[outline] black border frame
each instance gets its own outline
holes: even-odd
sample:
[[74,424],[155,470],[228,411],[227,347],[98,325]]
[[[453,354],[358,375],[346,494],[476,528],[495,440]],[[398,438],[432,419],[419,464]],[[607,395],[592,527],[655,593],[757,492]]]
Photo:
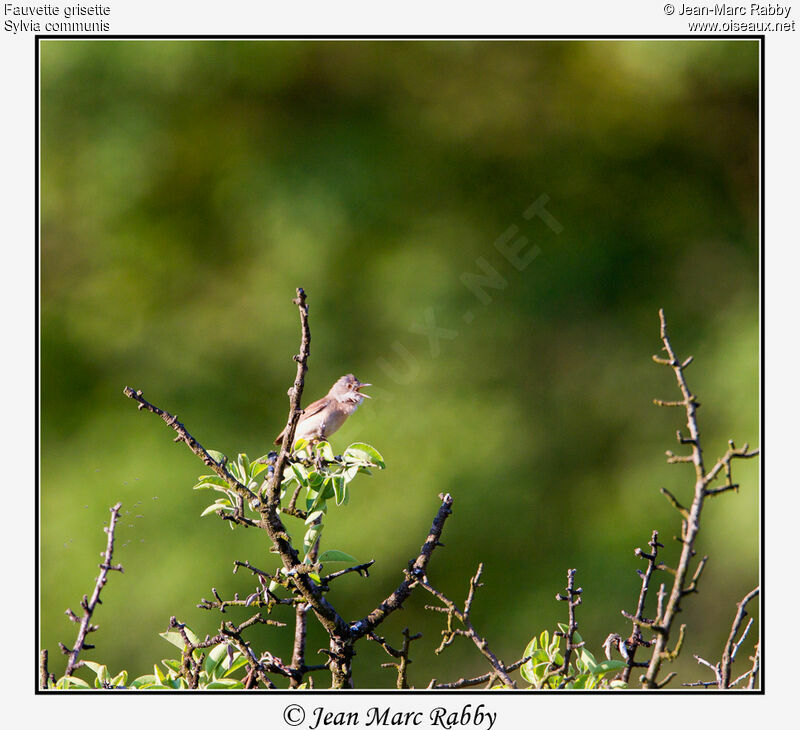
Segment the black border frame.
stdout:
[[[759,141],[760,269],[759,273],[760,327],[760,469],[760,582],[761,686],[758,690],[736,689],[717,691],[666,688],[649,696],[678,695],[704,696],[765,695],[764,643],[765,633],[765,476],[764,452],[765,414],[765,233],[765,76],[766,34],[732,35],[658,35],[652,34],[632,35],[461,35],[206,35],[148,34],[144,35],[36,34],[34,40],[34,295],[35,367],[34,371],[35,413],[34,422],[35,466],[34,555],[35,592],[34,649],[34,694],[61,696],[109,695],[108,690],[92,689],[71,692],[40,689],[38,660],[40,649],[40,478],[40,278],[41,272],[40,241],[40,93],[40,41],[45,40],[258,40],[270,41],[291,40],[299,41],[314,40],[349,41],[367,40],[390,41],[440,40],[534,41],[545,40],[578,41],[593,40],[759,40]],[[344,690],[344,695],[424,695],[429,697],[446,695],[498,697],[490,690],[468,688],[430,691],[423,689],[365,689]],[[243,690],[214,690],[203,692],[180,690],[161,690],[157,692],[119,692],[116,696],[160,696],[165,694],[187,696],[241,695]],[[641,688],[620,690],[589,690],[564,693],[554,692],[536,693],[536,696],[617,695],[647,695]],[[260,690],[256,695],[308,697],[343,694],[342,690],[318,689],[298,695],[295,689]],[[499,695],[505,698],[510,696],[531,697],[527,692],[506,692]]]

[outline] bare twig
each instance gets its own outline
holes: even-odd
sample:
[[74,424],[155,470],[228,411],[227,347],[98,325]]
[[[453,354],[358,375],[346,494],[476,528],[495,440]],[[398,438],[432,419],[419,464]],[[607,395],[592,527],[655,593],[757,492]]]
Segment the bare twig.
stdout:
[[405,572],[406,576],[402,583],[377,607],[369,614],[361,620],[354,623],[352,629],[353,638],[359,638],[374,630],[394,611],[401,607],[410,594],[412,590],[422,579],[426,575],[427,565],[436,547],[441,544],[439,540],[446,520],[451,513],[453,499],[450,494],[438,495],[442,502],[426,539],[421,548],[420,553]]
[[[432,586],[425,575],[420,581],[421,585],[441,602],[444,606],[426,606],[426,608],[446,613],[447,617],[447,628],[442,632],[444,638],[437,652],[438,653],[451,643],[454,637],[460,635],[470,638],[479,650],[489,662],[493,668],[493,674],[497,675],[506,687],[515,689],[516,685],[513,679],[509,676],[507,667],[491,650],[486,639],[478,634],[471,621],[470,612],[476,588],[481,586],[480,579],[483,569],[481,562],[474,577],[470,578],[470,586],[463,610],[459,610],[453,601]],[[453,619],[457,620],[463,625],[465,629],[454,629],[452,623]]]
[[[401,607],[413,589],[425,576],[428,563],[435,548],[440,545],[439,538],[453,501],[449,494],[440,497],[442,502],[427,538],[415,560],[410,562],[403,581],[381,604],[361,620],[347,623],[324,596],[332,580],[349,572],[367,573],[372,561],[331,574],[318,583],[309,574],[319,572],[321,566],[302,562],[280,517],[280,512],[305,519],[305,512],[296,508],[299,490],[293,494],[286,509],[280,507],[280,486],[286,466],[291,460],[291,450],[297,423],[302,413],[300,406],[310,348],[310,333],[305,291],[298,288],[294,301],[300,313],[301,327],[300,352],[293,357],[298,366],[294,383],[288,392],[290,405],[287,423],[279,453],[270,453],[265,480],[259,492],[265,495],[264,500],[239,481],[200,444],[174,416],[145,400],[141,392],[125,387],[124,394],[139,403],[139,407],[160,416],[177,434],[176,441],[182,441],[237,494],[240,509],[225,518],[244,525],[258,527],[266,532],[282,563],[281,575],[270,576],[244,563],[257,576],[263,587],[243,600],[225,601],[213,590],[216,601],[202,600],[200,606],[207,609],[217,608],[222,612],[229,606],[263,606],[269,609],[275,603],[291,603],[296,607],[295,642],[292,663],[284,673],[296,686],[302,679],[302,673],[315,669],[305,664],[305,635],[307,610],[312,610],[329,636],[328,663],[319,666],[330,669],[333,688],[351,687],[351,665],[355,642],[374,630],[389,614]],[[243,639],[229,628],[224,631],[249,659],[250,671],[246,686],[259,681],[270,687],[268,674],[270,664],[258,659]],[[292,600],[279,600],[271,595],[266,586],[266,579],[276,580],[294,594]],[[247,518],[242,514],[245,500],[259,516],[258,522]],[[309,554],[313,559],[318,549],[318,542]]]
[[754,655],[750,658],[752,662],[752,667],[750,671],[750,679],[748,683],[748,689],[754,689],[758,673],[760,669],[760,642],[755,645]]
[[644,572],[638,571],[642,581],[636,611],[632,616],[624,611],[622,613],[632,621],[632,631],[628,639],[624,640],[616,634],[608,637],[605,644],[607,656],[610,660],[609,645],[615,645],[628,666],[620,674],[620,679],[627,683],[634,667],[647,667],[649,662],[636,662],[635,655],[638,647],[648,647],[652,646],[652,641],[644,639],[642,632],[642,627],[654,623],[645,619],[644,612],[646,600],[652,575],[661,566],[658,562],[658,549],[664,547],[658,540],[658,531],[653,531],[649,542],[650,552],[648,553],[638,548],[634,551],[636,556],[647,561],[647,567]]
[[[305,664],[306,638],[307,626],[307,615],[310,605],[306,603],[298,603],[295,607],[295,630],[292,660],[292,668],[299,672],[301,676],[304,672]],[[290,688],[297,688],[301,682],[296,676],[290,679]]]
[[738,639],[736,638],[744,618],[747,614],[745,607],[760,592],[757,586],[745,596],[737,605],[737,610],[723,651],[721,660],[714,665],[701,657],[695,655],[695,659],[714,673],[715,680],[690,683],[684,683],[684,686],[715,686],[720,689],[732,688],[749,676],[753,678],[758,669],[758,645],[756,645],[755,657],[751,657],[754,666],[731,682],[731,668],[739,649],[744,641],[752,625],[752,619],[750,619]]
[[745,610],[748,602],[758,595],[759,591],[758,586],[745,596],[737,605],[737,611],[734,620],[732,624],[730,633],[723,652],[720,664],[720,685],[723,689],[729,687],[731,676],[731,667],[739,647],[744,639],[750,627],[749,622],[739,641],[735,640],[743,619],[747,614]]
[[582,647],[585,642],[574,643],[573,639],[578,627],[575,615],[575,608],[582,603],[582,587],[574,588],[575,569],[570,569],[567,573],[566,595],[556,594],[556,600],[562,601],[566,601],[568,606],[568,624],[567,631],[563,632],[559,630],[555,631],[555,635],[560,636],[566,639],[564,658],[564,663],[559,671],[566,677],[569,675],[571,654],[574,650]]
[[[729,449],[710,471],[705,470],[697,418],[698,400],[688,387],[684,372],[692,358],[681,361],[677,356],[668,337],[666,320],[663,310],[659,310],[660,324],[660,335],[667,358],[654,357],[656,362],[672,368],[682,397],[680,401],[655,401],[659,405],[685,408],[689,436],[685,438],[679,430],[677,434],[679,443],[690,446],[691,453],[684,457],[676,457],[670,452],[667,459],[672,462],[687,462],[693,464],[695,472],[694,496],[690,508],[684,508],[675,497],[664,490],[665,495],[681,514],[682,520],[681,540],[682,546],[680,558],[674,573],[672,588],[665,605],[659,609],[659,618],[650,627],[656,635],[651,659],[641,682],[644,688],[656,688],[668,681],[659,682],[657,678],[663,661],[675,659],[681,644],[681,640],[671,652],[667,647],[675,618],[680,610],[680,603],[687,593],[694,592],[702,566],[695,572],[694,578],[687,587],[690,564],[695,553],[694,546],[700,527],[700,517],[705,498],[729,489],[734,489],[730,473],[731,460],[738,458],[752,458],[758,451],[750,451],[746,444],[742,449],[736,449],[733,442],[729,442]],[[709,485],[723,470],[727,476],[725,488],[709,489]]]
[[293,358],[297,363],[297,370],[293,386],[289,389],[290,407],[287,423],[274,471],[267,484],[267,502],[273,509],[277,508],[280,497],[280,485],[294,439],[295,430],[302,412],[300,406],[310,349],[311,336],[308,318],[308,306],[306,302],[306,294],[302,288],[296,288],[297,297],[292,301],[298,306],[301,320],[301,340],[300,353]]
[[397,689],[409,689],[407,678],[408,666],[412,661],[409,657],[409,651],[411,643],[423,637],[421,633],[410,635],[408,627],[403,629],[403,643],[401,649],[395,649],[388,644],[385,639],[374,633],[367,634],[368,638],[377,642],[381,645],[388,654],[394,658],[399,659],[399,663],[385,663],[380,666],[383,668],[396,668],[397,672],[397,680],[396,685]]
[[356,572],[363,576],[368,578],[369,576],[368,570],[375,563],[374,559],[364,563],[348,567],[338,571],[334,572],[322,577],[322,581],[325,586],[335,579],[352,572]]
[[[498,677],[496,671],[492,671],[472,678],[461,678],[453,682],[447,683],[437,683],[435,679],[432,679],[426,689],[457,689],[492,682]],[[507,666],[506,670],[509,674],[514,671],[518,670],[524,663],[531,659],[531,656],[527,656]]]
[[[298,365],[295,381],[290,391],[290,412],[283,444],[273,469],[267,469],[266,491],[267,497],[263,503],[244,485],[237,480],[219,463],[210,456],[205,448],[192,437],[176,417],[142,399],[141,391],[125,388],[125,395],[139,402],[141,407],[160,416],[178,435],[176,440],[184,441],[201,460],[227,482],[235,492],[244,499],[248,499],[261,518],[256,525],[267,532],[279,555],[298,597],[309,604],[331,638],[333,653],[338,655],[339,648],[348,646],[350,630],[349,626],[324,597],[322,589],[309,578],[307,567],[303,565],[278,514],[278,504],[280,496],[280,484],[297,422],[301,413],[299,405],[302,394],[310,347],[310,334],[305,292],[299,288],[294,303],[299,307],[302,331],[300,353],[294,358]],[[335,685],[349,683],[350,654],[345,650],[341,657],[341,671],[337,670],[338,664],[332,663]]]
[[244,485],[237,480],[225,467],[224,463],[217,462],[207,451],[188,431],[176,416],[147,401],[143,396],[141,391],[126,386],[123,390],[123,394],[139,403],[138,410],[146,410],[162,418],[166,424],[178,434],[174,441],[186,443],[192,452],[199,457],[201,461],[225,481],[238,494],[249,501],[257,500],[257,496]]
[[[109,571],[116,571],[123,572],[122,565],[112,565],[114,542],[114,534],[122,503],[117,503],[110,509],[111,515],[108,527],[104,527],[107,537],[106,550],[102,553],[103,561],[99,566],[100,570],[91,598],[84,595],[81,604],[84,614],[80,619],[68,608],[66,612],[71,620],[80,624],[78,634],[73,649],[64,651],[69,656],[64,676],[71,676],[83,663],[77,659],[81,650],[95,648],[91,645],[85,643],[87,634],[94,631],[99,627],[90,623],[94,611],[100,600],[100,593],[106,582]],[[63,652],[65,647],[61,644]]]
[[48,683],[54,681],[54,677],[48,672],[48,651],[44,648],[40,653],[40,663],[39,667],[40,671],[40,689],[44,690],[48,688]]

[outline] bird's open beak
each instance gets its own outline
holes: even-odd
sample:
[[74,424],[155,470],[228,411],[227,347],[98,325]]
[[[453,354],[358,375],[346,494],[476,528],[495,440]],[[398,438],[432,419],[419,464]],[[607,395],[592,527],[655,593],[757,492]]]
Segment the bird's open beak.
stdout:
[[364,387],[370,386],[372,384],[366,383],[359,383],[358,387],[357,385],[357,390],[359,391],[359,395],[360,395],[365,398],[371,398],[371,396],[361,392],[360,389]]

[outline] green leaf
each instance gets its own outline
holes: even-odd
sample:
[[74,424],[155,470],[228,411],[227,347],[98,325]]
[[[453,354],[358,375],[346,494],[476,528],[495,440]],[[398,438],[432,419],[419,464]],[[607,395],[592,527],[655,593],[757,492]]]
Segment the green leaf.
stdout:
[[325,485],[320,491],[321,499],[326,500],[330,499],[334,497],[334,489],[332,479],[335,477],[331,476],[325,479]]
[[[160,636],[178,648],[183,652],[185,648],[185,643],[180,633],[176,631],[169,631],[160,633],[159,636]],[[183,629],[187,637],[191,643],[195,644],[199,643],[199,639],[190,628],[185,626]],[[155,664],[156,673],[161,672]]]
[[230,678],[219,678],[205,685],[204,689],[244,689],[244,685],[241,681]]
[[533,656],[537,650],[538,646],[538,640],[535,636],[528,644],[523,653],[523,657],[532,657],[520,667],[520,673],[528,684],[534,684],[537,680],[534,670],[535,666],[533,660]]
[[322,456],[323,459],[327,461],[334,461],[334,454],[331,446],[329,442],[325,441],[320,441],[315,445],[314,450],[317,456]]
[[323,481],[323,475],[317,471],[311,471],[308,475],[308,486],[317,488]]
[[215,474],[213,475],[203,475],[199,477],[199,483],[208,483],[213,484],[227,488],[229,488],[228,483],[222,478]]
[[305,521],[305,524],[309,525],[319,518],[320,518],[325,514],[324,510],[320,509],[309,513],[309,514]]
[[325,550],[318,558],[318,562],[322,563],[329,562],[351,562],[353,563],[357,562],[356,558],[340,550]]
[[239,453],[237,459],[239,467],[243,476],[248,478],[250,475],[250,461],[245,453]]
[[91,689],[90,685],[83,679],[73,676],[65,676],[60,678],[56,684],[56,689],[69,689],[70,684],[80,688]]
[[305,448],[308,443],[307,439],[301,438],[296,438],[294,445],[294,451],[296,452],[301,450]]
[[269,465],[267,463],[259,462],[253,462],[251,470],[251,478],[255,479],[261,472],[268,468]]
[[248,665],[248,658],[236,652],[239,655],[235,657],[233,662],[231,666],[225,673],[226,677],[239,669],[244,666]]
[[227,465],[227,469],[230,474],[239,481],[243,482],[247,481],[241,471],[238,464],[239,463],[229,462]]
[[322,581],[322,580],[319,574],[315,572],[311,572],[307,574],[311,580],[318,585],[321,585]]
[[299,482],[305,486],[308,486],[307,476],[304,467],[300,464],[291,463],[290,467],[295,477]]
[[580,658],[582,662],[586,665],[588,672],[594,673],[597,666],[597,663],[593,655],[589,651],[585,649],[581,649]]
[[142,689],[149,686],[156,685],[157,681],[157,677],[154,675],[143,675],[132,680],[129,686],[136,689]]
[[226,482],[218,476],[206,475],[200,478],[200,481],[193,486],[195,490],[211,488],[227,493],[230,488]]
[[91,661],[87,660],[83,660],[83,664],[88,667],[97,675],[104,669],[106,668],[106,665],[102,665],[96,662]]
[[190,640],[192,644],[196,644],[200,643],[200,639],[188,626],[184,626],[183,630],[186,634],[188,639]]
[[162,659],[162,664],[164,664],[168,669],[174,671],[177,675],[181,670],[181,661],[174,659]]
[[339,475],[331,477],[331,483],[332,483],[337,506],[339,506],[346,502],[347,494],[346,484],[343,477]]
[[306,553],[311,550],[318,536],[324,527],[321,523],[310,527],[303,538],[303,543]]
[[213,512],[217,512],[224,509],[233,507],[228,499],[218,499],[214,503],[210,505],[201,513],[201,517],[209,514]]
[[221,671],[223,663],[227,656],[227,643],[222,643],[214,646],[205,659],[203,665],[203,669],[212,677],[216,678],[217,673]]
[[126,686],[128,674],[126,670],[122,670],[121,672],[110,680],[111,686],[121,687]]
[[540,634],[539,641],[539,647],[546,649],[550,646],[550,638],[549,633],[546,629]]
[[208,449],[207,452],[212,458],[220,464],[222,464],[226,461],[227,457],[221,452],[213,450]]
[[620,671],[627,666],[626,662],[619,660],[605,660],[593,666],[595,667],[591,670],[593,674],[599,676],[607,673]]
[[367,465],[375,465],[382,469],[385,468],[385,463],[381,454],[373,446],[360,442],[356,442],[347,447],[343,455],[344,461],[359,461],[366,462]]

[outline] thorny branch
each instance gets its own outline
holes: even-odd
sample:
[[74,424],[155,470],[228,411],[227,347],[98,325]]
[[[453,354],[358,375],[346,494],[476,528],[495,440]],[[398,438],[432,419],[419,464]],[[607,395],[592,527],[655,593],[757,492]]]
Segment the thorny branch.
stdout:
[[750,657],[752,664],[751,670],[749,670],[750,678],[748,682],[748,689],[755,689],[755,684],[760,667],[760,642],[755,645],[754,655]]
[[[470,579],[470,586],[463,610],[459,610],[453,601],[433,587],[425,576],[420,580],[421,585],[441,602],[444,606],[425,606],[430,610],[446,613],[447,623],[446,629],[442,631],[443,640],[436,652],[438,654],[451,644],[455,636],[461,635],[470,638],[479,650],[489,662],[493,668],[493,672],[503,683],[506,687],[515,689],[516,685],[513,679],[509,676],[509,669],[489,648],[487,640],[478,634],[471,621],[470,613],[475,594],[476,588],[481,587],[480,578],[484,567],[482,562],[478,568],[475,576]],[[453,628],[453,619],[457,620],[463,625],[463,629]]]
[[310,344],[311,338],[305,292],[299,287],[296,291],[297,296],[292,302],[298,306],[301,320],[301,340],[300,353],[293,358],[297,363],[297,370],[293,386],[289,389],[290,407],[288,419],[274,472],[268,482],[267,489],[267,503],[276,510],[280,497],[280,485],[294,439],[295,430],[300,417],[303,411],[300,406],[304,383],[305,374],[308,368],[307,364],[310,353]]
[[232,622],[223,622],[217,635],[196,643],[190,639],[184,624],[171,617],[169,627],[178,631],[184,643],[184,648],[182,654],[181,675],[186,679],[189,689],[197,689],[203,665],[204,655],[194,658],[194,650],[200,650],[226,643],[237,648],[248,661],[249,669],[248,678],[245,682],[246,686],[251,685],[252,680],[261,681],[267,688],[273,689],[276,687],[268,675],[272,674],[293,679],[300,679],[304,673],[324,669],[325,665],[303,667],[302,673],[268,652],[265,652],[258,658],[249,643],[242,636],[243,631],[258,623],[285,626],[285,624],[264,619],[258,613],[237,626]]
[[564,664],[558,671],[564,675],[563,685],[570,681],[569,671],[571,655],[574,650],[582,647],[585,642],[574,643],[573,639],[578,627],[575,615],[575,608],[582,603],[582,587],[574,588],[575,569],[570,569],[567,573],[567,580],[566,595],[556,594],[556,600],[562,601],[566,601],[568,606],[568,624],[566,632],[556,631],[555,635],[560,636],[566,639],[566,643],[564,655]]
[[122,503],[117,503],[110,509],[111,515],[108,527],[104,527],[107,537],[106,549],[101,555],[104,561],[99,565],[100,571],[91,598],[84,595],[81,604],[84,614],[80,619],[71,609],[67,608],[66,613],[73,622],[79,623],[78,636],[71,651],[60,642],[61,651],[68,656],[68,661],[64,676],[71,676],[83,663],[78,658],[80,651],[95,648],[85,642],[88,633],[96,631],[98,627],[90,622],[97,604],[101,603],[100,594],[106,583],[109,571],[115,571],[124,572],[121,565],[113,565],[112,561],[114,545],[114,535]]
[[[228,518],[244,525],[258,527],[266,532],[281,560],[286,578],[281,580],[294,594],[292,601],[295,607],[295,639],[291,669],[286,675],[296,685],[305,666],[305,636],[308,611],[313,611],[330,638],[330,647],[326,651],[334,689],[352,686],[351,671],[354,643],[372,631],[391,613],[401,607],[415,586],[426,577],[427,565],[435,548],[440,545],[439,539],[447,516],[451,513],[452,499],[449,494],[440,497],[442,502],[427,538],[415,560],[410,562],[403,581],[393,593],[363,619],[352,623],[345,621],[323,595],[334,578],[355,571],[366,574],[371,562],[332,574],[318,585],[308,575],[318,566],[303,564],[278,513],[283,511],[296,516],[305,515],[296,508],[297,494],[293,495],[287,508],[280,509],[280,484],[289,458],[297,423],[302,413],[300,406],[310,348],[310,332],[305,292],[299,288],[294,302],[298,307],[301,323],[300,354],[293,356],[298,365],[295,380],[288,392],[290,403],[288,419],[279,453],[267,470],[267,478],[259,491],[267,495],[263,502],[225,468],[225,464],[217,462],[174,416],[145,400],[141,392],[128,387],[124,389],[125,395],[139,403],[139,407],[160,416],[177,434],[175,441],[183,441],[199,458],[231,487],[239,497],[241,507],[246,499],[261,518],[256,522],[245,517],[241,509]],[[214,591],[216,602],[203,600],[200,605],[206,609],[217,608],[223,612],[228,605],[271,605],[271,599],[254,594],[242,602],[237,597],[232,601],[225,601]],[[246,653],[252,659],[250,665],[253,676],[265,683],[265,671],[254,657]]]
[[661,568],[661,564],[657,562],[659,548],[664,547],[658,540],[658,532],[654,530],[648,545],[652,551],[648,553],[638,548],[634,551],[637,556],[647,561],[647,567],[645,571],[637,571],[642,581],[639,597],[635,614],[631,615],[623,610],[622,614],[632,622],[632,629],[630,637],[626,640],[615,634],[610,635],[604,644],[606,655],[610,660],[610,647],[615,646],[625,660],[627,666],[622,672],[620,677],[623,682],[628,683],[633,667],[647,667],[649,662],[635,662],[635,654],[638,647],[651,647],[653,642],[643,638],[642,631],[643,626],[648,626],[660,621],[660,611],[655,621],[646,619],[644,615],[645,604],[653,571]]
[[442,502],[429,532],[417,558],[409,563],[408,569],[404,571],[406,577],[397,588],[384,601],[362,620],[355,622],[352,626],[353,639],[357,639],[374,630],[393,612],[402,606],[403,602],[407,599],[414,587],[426,578],[427,565],[436,547],[441,545],[440,539],[445,521],[450,514],[453,500],[450,494],[438,494],[439,498]]
[[715,677],[714,681],[704,681],[689,683],[684,683],[684,686],[715,686],[720,689],[726,689],[734,687],[747,677],[751,677],[750,690],[754,687],[758,666],[759,644],[755,645],[755,655],[750,659],[753,663],[750,669],[731,682],[731,667],[741,646],[746,638],[753,622],[751,617],[738,639],[736,638],[744,618],[747,614],[746,607],[749,602],[758,595],[760,588],[756,587],[745,596],[737,605],[737,611],[733,621],[729,635],[724,648],[721,660],[714,665],[695,654],[695,659],[701,664],[707,667],[713,672]]
[[[395,649],[374,631],[392,612],[400,608],[418,584],[443,604],[425,607],[445,614],[447,623],[438,654],[458,636],[469,637],[492,666],[492,672],[443,684],[431,679],[428,689],[453,689],[486,683],[488,689],[499,679],[508,688],[517,688],[509,675],[531,658],[527,656],[507,666],[489,649],[486,639],[478,634],[471,621],[471,609],[483,569],[482,563],[473,577],[462,609],[430,584],[426,570],[434,548],[441,546],[440,537],[453,503],[451,495],[438,495],[442,503],[417,557],[409,563],[400,586],[360,621],[347,623],[323,596],[333,580],[354,571],[368,578],[373,561],[352,566],[312,581],[309,574],[321,570],[316,561],[318,542],[307,552],[312,564],[302,563],[279,516],[280,512],[306,520],[306,513],[295,506],[301,489],[296,489],[287,506],[280,506],[282,473],[292,458],[290,450],[301,411],[300,406],[310,348],[310,333],[305,292],[298,288],[295,302],[301,315],[301,341],[294,384],[289,390],[290,410],[279,453],[271,452],[263,486],[255,493],[235,478],[222,462],[216,461],[175,416],[146,401],[141,392],[126,387],[123,392],[143,409],[158,415],[197,456],[236,492],[240,508],[224,519],[265,530],[284,567],[270,574],[242,561],[235,561],[234,573],[239,566],[249,569],[260,586],[245,599],[224,600],[213,587],[215,601],[201,600],[200,608],[224,610],[230,606],[266,608],[268,613],[276,605],[291,605],[296,613],[292,660],[289,664],[265,651],[259,657],[241,633],[255,624],[286,625],[256,613],[239,625],[223,621],[218,634],[201,642],[191,641],[185,625],[172,616],[169,626],[179,632],[184,642],[181,673],[190,688],[197,688],[204,656],[194,657],[195,651],[225,643],[240,650],[250,666],[244,686],[276,688],[269,674],[287,678],[292,689],[301,686],[307,673],[328,669],[334,688],[352,687],[351,666],[355,643],[364,636],[379,643],[398,662],[381,665],[397,669],[397,688],[407,689],[410,643],[422,637],[404,628],[402,648]],[[685,626],[681,626],[675,649],[665,649],[682,598],[695,591],[708,556],[698,562],[691,579],[687,581],[704,498],[739,489],[732,479],[732,460],[755,457],[759,451],[729,443],[729,448],[708,472],[704,466],[696,415],[699,403],[686,384],[684,372],[693,359],[678,360],[667,335],[664,313],[660,309],[661,337],[668,358],[653,357],[656,362],[673,368],[682,397],[681,401],[654,401],[661,406],[685,408],[689,437],[677,432],[679,444],[691,446],[691,454],[679,455],[667,451],[668,463],[693,463],[696,476],[694,498],[688,508],[666,489],[660,490],[682,518],[680,561],[674,569],[658,561],[658,532],[652,532],[649,554],[637,548],[636,555],[647,561],[647,569],[639,572],[642,584],[635,614],[623,613],[633,624],[629,639],[611,633],[604,644],[607,657],[614,646],[627,661],[621,678],[627,682],[634,667],[648,667],[641,679],[644,688],[665,686],[675,674],[656,680],[662,661],[676,658],[683,642]],[[687,684],[732,688],[749,677],[748,687],[753,689],[760,667],[760,643],[755,645],[751,668],[731,682],[731,666],[753,623],[751,618],[737,640],[748,602],[759,593],[757,587],[738,604],[738,610],[720,662],[714,665],[697,656],[697,661],[713,670],[716,681]],[[82,625],[73,651],[61,646],[69,658],[66,677],[84,663],[77,660],[80,650],[94,648],[84,642],[87,634],[97,628],[89,623],[109,570],[123,570],[111,564],[115,528],[121,505],[117,504],[112,510],[107,549],[92,599],[83,598],[84,619],[67,610],[70,619]],[[563,673],[560,688],[568,685],[571,653],[584,645],[573,641],[578,627],[574,610],[581,603],[582,589],[574,586],[575,569],[568,571],[566,594],[555,597],[568,603],[568,628],[555,633],[567,639],[563,665],[551,665],[545,679]],[[306,636],[309,611],[314,613],[331,638],[327,662],[316,665],[306,664]],[[656,617],[648,620],[643,613],[653,571],[664,570],[675,576],[668,600],[663,583],[659,591]],[[47,651],[40,654],[40,683],[44,689],[53,679],[47,668]],[[267,588],[271,579],[294,593],[292,598],[280,599]],[[635,661],[637,647],[654,647],[650,662]],[[257,522],[243,515],[245,498],[260,517]],[[710,486],[722,474],[726,479],[721,487]],[[642,630],[652,631],[654,639],[644,640]]]
[[392,662],[381,664],[381,668],[396,668],[398,674],[396,685],[397,689],[408,689],[409,687],[407,678],[408,666],[412,661],[409,657],[409,652],[411,643],[416,640],[422,638],[422,633],[410,634],[408,627],[403,629],[403,643],[401,649],[395,649],[388,644],[385,639],[372,632],[367,635],[368,638],[375,641],[380,644],[389,655],[394,658],[399,659],[398,663]]
[[[472,678],[461,678],[453,682],[447,683],[438,683],[433,678],[426,689],[457,689],[488,683],[486,689],[490,688],[497,677],[496,671],[492,671]],[[526,656],[507,666],[506,670],[509,674],[518,669],[526,662],[531,659],[531,656]]]
[[[757,450],[750,450],[747,444],[738,450],[731,440],[726,454],[721,457],[709,472],[705,468],[697,418],[698,400],[688,387],[685,376],[685,371],[692,361],[691,357],[681,361],[676,354],[668,337],[666,320],[663,310],[659,310],[660,324],[660,335],[667,358],[653,356],[654,361],[673,369],[682,398],[678,401],[654,400],[657,405],[672,407],[681,407],[685,409],[689,436],[685,437],[678,430],[677,437],[680,444],[690,446],[691,454],[679,456],[667,451],[668,463],[692,463],[695,471],[695,484],[693,500],[689,509],[683,507],[667,490],[662,490],[682,517],[682,527],[680,539],[682,548],[678,565],[674,572],[673,585],[665,606],[659,612],[659,619],[648,626],[655,634],[655,643],[647,670],[641,679],[643,688],[655,688],[664,685],[672,675],[659,682],[657,678],[663,661],[675,659],[680,648],[684,626],[681,627],[681,635],[675,648],[671,651],[667,650],[673,624],[684,596],[695,591],[704,560],[698,568],[691,582],[687,585],[690,564],[695,553],[694,546],[700,527],[700,517],[705,498],[738,487],[731,480],[731,462],[738,458],[752,458],[758,454]],[[709,485],[724,471],[726,478],[724,487],[711,489]]]
[[760,591],[757,586],[745,596],[737,605],[737,612],[732,625],[731,630],[722,655],[720,673],[722,688],[726,688],[730,685],[731,675],[731,667],[738,651],[749,630],[752,620],[747,625],[740,639],[737,642],[736,637],[743,620],[747,613],[745,609],[749,601],[756,597]]
[[40,653],[39,673],[40,677],[40,689],[47,689],[49,683],[55,683],[55,678],[53,674],[49,673],[48,668],[48,651],[44,648]]

